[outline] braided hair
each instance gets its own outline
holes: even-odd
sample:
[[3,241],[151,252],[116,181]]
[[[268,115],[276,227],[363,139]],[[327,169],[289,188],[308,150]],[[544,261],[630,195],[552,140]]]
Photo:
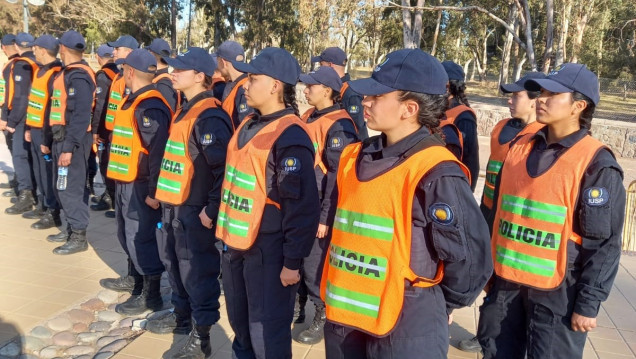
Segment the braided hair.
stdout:
[[419,110],[417,116],[417,120],[419,124],[427,128],[431,133],[435,134],[440,133],[440,121],[445,115],[449,102],[447,94],[440,95],[436,95],[407,91],[400,91],[398,95],[399,101],[401,102],[409,100],[415,101],[419,106]]
[[587,129],[591,135],[591,124],[595,110],[595,105],[591,99],[579,92],[572,92],[572,102],[581,100],[586,102],[587,104],[586,108],[583,110],[579,116],[579,124],[581,128]]
[[466,89],[466,85],[464,81],[460,80],[449,80],[449,91],[452,96],[460,103],[470,107],[468,100],[465,93]]
[[294,113],[298,116],[300,116],[299,111],[299,109],[296,100],[296,94],[295,85],[291,85],[285,83],[283,89],[283,101],[286,107],[291,107],[294,109]]

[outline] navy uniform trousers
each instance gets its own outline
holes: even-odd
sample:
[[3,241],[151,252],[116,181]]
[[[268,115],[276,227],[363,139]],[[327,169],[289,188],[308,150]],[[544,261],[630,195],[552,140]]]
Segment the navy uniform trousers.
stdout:
[[187,205],[176,207],[163,204],[162,222],[157,231],[157,238],[159,246],[159,254],[168,274],[168,278],[172,288],[172,295],[171,299],[176,315],[183,317],[192,317],[197,326],[210,326],[216,323],[220,317],[219,307],[220,285],[218,277],[220,272],[220,254],[215,245],[216,240],[213,229],[208,229],[201,224],[199,214],[204,207]]
[[53,210],[60,209],[54,192],[53,175],[53,155],[49,153],[49,161],[46,161],[40,147],[43,143],[43,130],[38,128],[31,128],[31,150],[33,161],[33,171],[38,190],[40,194],[39,200],[43,205],[43,209],[51,209]]
[[29,190],[33,190],[33,175],[31,167],[30,144],[24,140],[24,135],[26,128],[24,121],[23,121],[15,127],[15,132],[13,133],[12,148],[11,152],[16,179],[18,183],[18,191]]

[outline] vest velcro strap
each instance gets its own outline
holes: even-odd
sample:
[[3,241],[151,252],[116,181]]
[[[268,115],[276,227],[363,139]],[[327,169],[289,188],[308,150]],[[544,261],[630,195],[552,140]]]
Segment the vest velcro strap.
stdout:
[[265,203],[271,205],[275,206],[278,210],[281,210],[281,208],[280,204],[272,200],[268,197]]
[[428,288],[436,285],[440,283],[444,275],[444,267],[443,262],[440,261],[438,264],[437,271],[435,277],[431,279],[423,277],[417,276],[417,274],[413,272],[411,268],[406,267],[404,270],[404,275],[406,279],[410,281],[411,285],[414,287],[424,288]]

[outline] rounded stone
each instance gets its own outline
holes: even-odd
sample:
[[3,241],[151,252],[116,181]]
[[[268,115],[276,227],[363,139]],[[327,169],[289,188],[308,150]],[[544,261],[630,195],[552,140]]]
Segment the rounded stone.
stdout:
[[68,318],[64,317],[58,317],[51,320],[47,323],[47,326],[52,330],[56,332],[64,331],[68,330],[72,328],[72,323]]
[[84,333],[79,333],[77,337],[78,341],[82,343],[92,343],[96,341],[101,335],[101,332],[82,332]]
[[135,330],[141,330],[145,329],[147,323],[147,319],[135,319],[134,321],[133,319],[133,324],[132,329]]
[[[117,306],[117,303],[112,304],[108,305],[107,310],[111,311],[115,311]],[[122,297],[121,302],[123,302],[127,299]]]
[[62,346],[70,346],[74,345],[76,341],[76,337],[74,333],[66,331],[55,334],[53,337],[53,342],[55,345]]
[[89,327],[89,330],[93,332],[105,332],[111,329],[111,323],[109,322],[103,321],[99,321],[97,322],[91,323]]
[[34,355],[30,354],[23,354],[21,355],[20,355],[19,359],[40,359],[40,358]]
[[110,358],[114,356],[114,353],[109,351],[103,351],[105,352],[100,352],[96,354],[93,358],[94,359],[106,359]]
[[91,355],[79,355],[81,356],[77,356],[72,359],[92,359],[93,356]]
[[97,298],[93,298],[81,304],[80,307],[85,310],[94,312],[102,310],[106,308],[106,305],[101,299]]
[[94,321],[95,316],[94,316],[93,312],[85,311],[87,310],[77,309],[73,309],[69,311],[68,310],[67,314],[70,320],[75,323],[82,323],[89,324]]
[[69,356],[76,356],[92,354],[94,350],[91,346],[81,345],[77,345],[66,349],[65,354]]
[[119,323],[119,327],[122,328],[128,328],[132,327],[133,322],[134,318],[130,317],[129,317],[122,319]]
[[30,335],[25,337],[24,338],[24,348],[28,351],[32,352],[37,351],[41,349],[46,346],[46,343],[40,338],[38,338]]
[[106,311],[100,311],[97,315],[98,320],[101,321],[112,322],[117,321],[121,319],[121,315],[120,314],[113,311],[108,310]]
[[36,338],[45,339],[50,339],[53,334],[50,329],[47,328],[43,326],[37,326],[31,330],[30,335]]
[[15,357],[19,355],[21,351],[21,346],[14,342],[12,342],[0,348],[0,356]]
[[60,348],[54,345],[53,346],[49,346],[41,350],[39,354],[39,357],[43,359],[51,359],[56,357],[59,349]]
[[131,328],[125,327],[123,328],[119,328],[111,330],[108,334],[110,336],[116,336],[124,338],[131,336],[133,334],[133,330],[132,332]]
[[107,290],[103,290],[98,293],[97,298],[106,304],[117,303],[119,298],[119,293],[113,291]]
[[73,326],[72,331],[76,333],[79,333],[84,332],[88,330],[88,324],[86,323],[75,323]]
[[99,349],[99,352],[117,352],[124,348],[128,343],[127,340],[123,339],[119,339]]
[[120,339],[118,337],[109,335],[110,336],[104,336],[98,339],[96,343],[96,346],[101,348],[113,342],[118,339]]

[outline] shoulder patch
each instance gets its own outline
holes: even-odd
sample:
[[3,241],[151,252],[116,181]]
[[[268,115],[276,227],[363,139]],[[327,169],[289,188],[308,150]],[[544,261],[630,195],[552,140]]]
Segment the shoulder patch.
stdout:
[[22,78],[20,75],[15,75],[14,77],[14,81],[19,82],[23,79]]
[[247,111],[248,109],[248,107],[246,103],[240,103],[238,111],[240,112],[238,113],[243,113]]
[[98,86],[95,91],[96,91],[96,94],[98,94],[102,93],[102,88]]
[[589,187],[584,192],[584,196],[586,205],[591,206],[601,206],[606,204],[609,200],[609,192],[605,188],[601,187]]
[[68,95],[70,96],[74,96],[75,94],[75,89],[73,87],[69,87],[68,91]]
[[142,126],[148,128],[152,126],[151,122],[149,118],[145,116],[143,116],[142,121]]
[[451,208],[448,204],[444,203],[434,203],[429,208],[429,214],[433,221],[439,224],[448,225],[452,223],[454,219],[454,214]]
[[282,160],[281,165],[282,168],[284,172],[299,172],[301,168],[301,164],[299,160],[297,158],[293,157],[287,157]]
[[200,141],[201,145],[208,146],[206,145],[210,145],[215,142],[215,138],[214,134],[210,133],[204,133],[206,134],[201,135]]
[[124,90],[125,95],[129,95],[131,91],[130,90],[129,88],[125,88],[125,92]]
[[329,145],[330,148],[339,148],[343,146],[343,141],[341,137],[333,137],[330,142]]
[[351,114],[355,114],[359,113],[360,109],[359,106],[355,105],[350,105],[348,111]]

